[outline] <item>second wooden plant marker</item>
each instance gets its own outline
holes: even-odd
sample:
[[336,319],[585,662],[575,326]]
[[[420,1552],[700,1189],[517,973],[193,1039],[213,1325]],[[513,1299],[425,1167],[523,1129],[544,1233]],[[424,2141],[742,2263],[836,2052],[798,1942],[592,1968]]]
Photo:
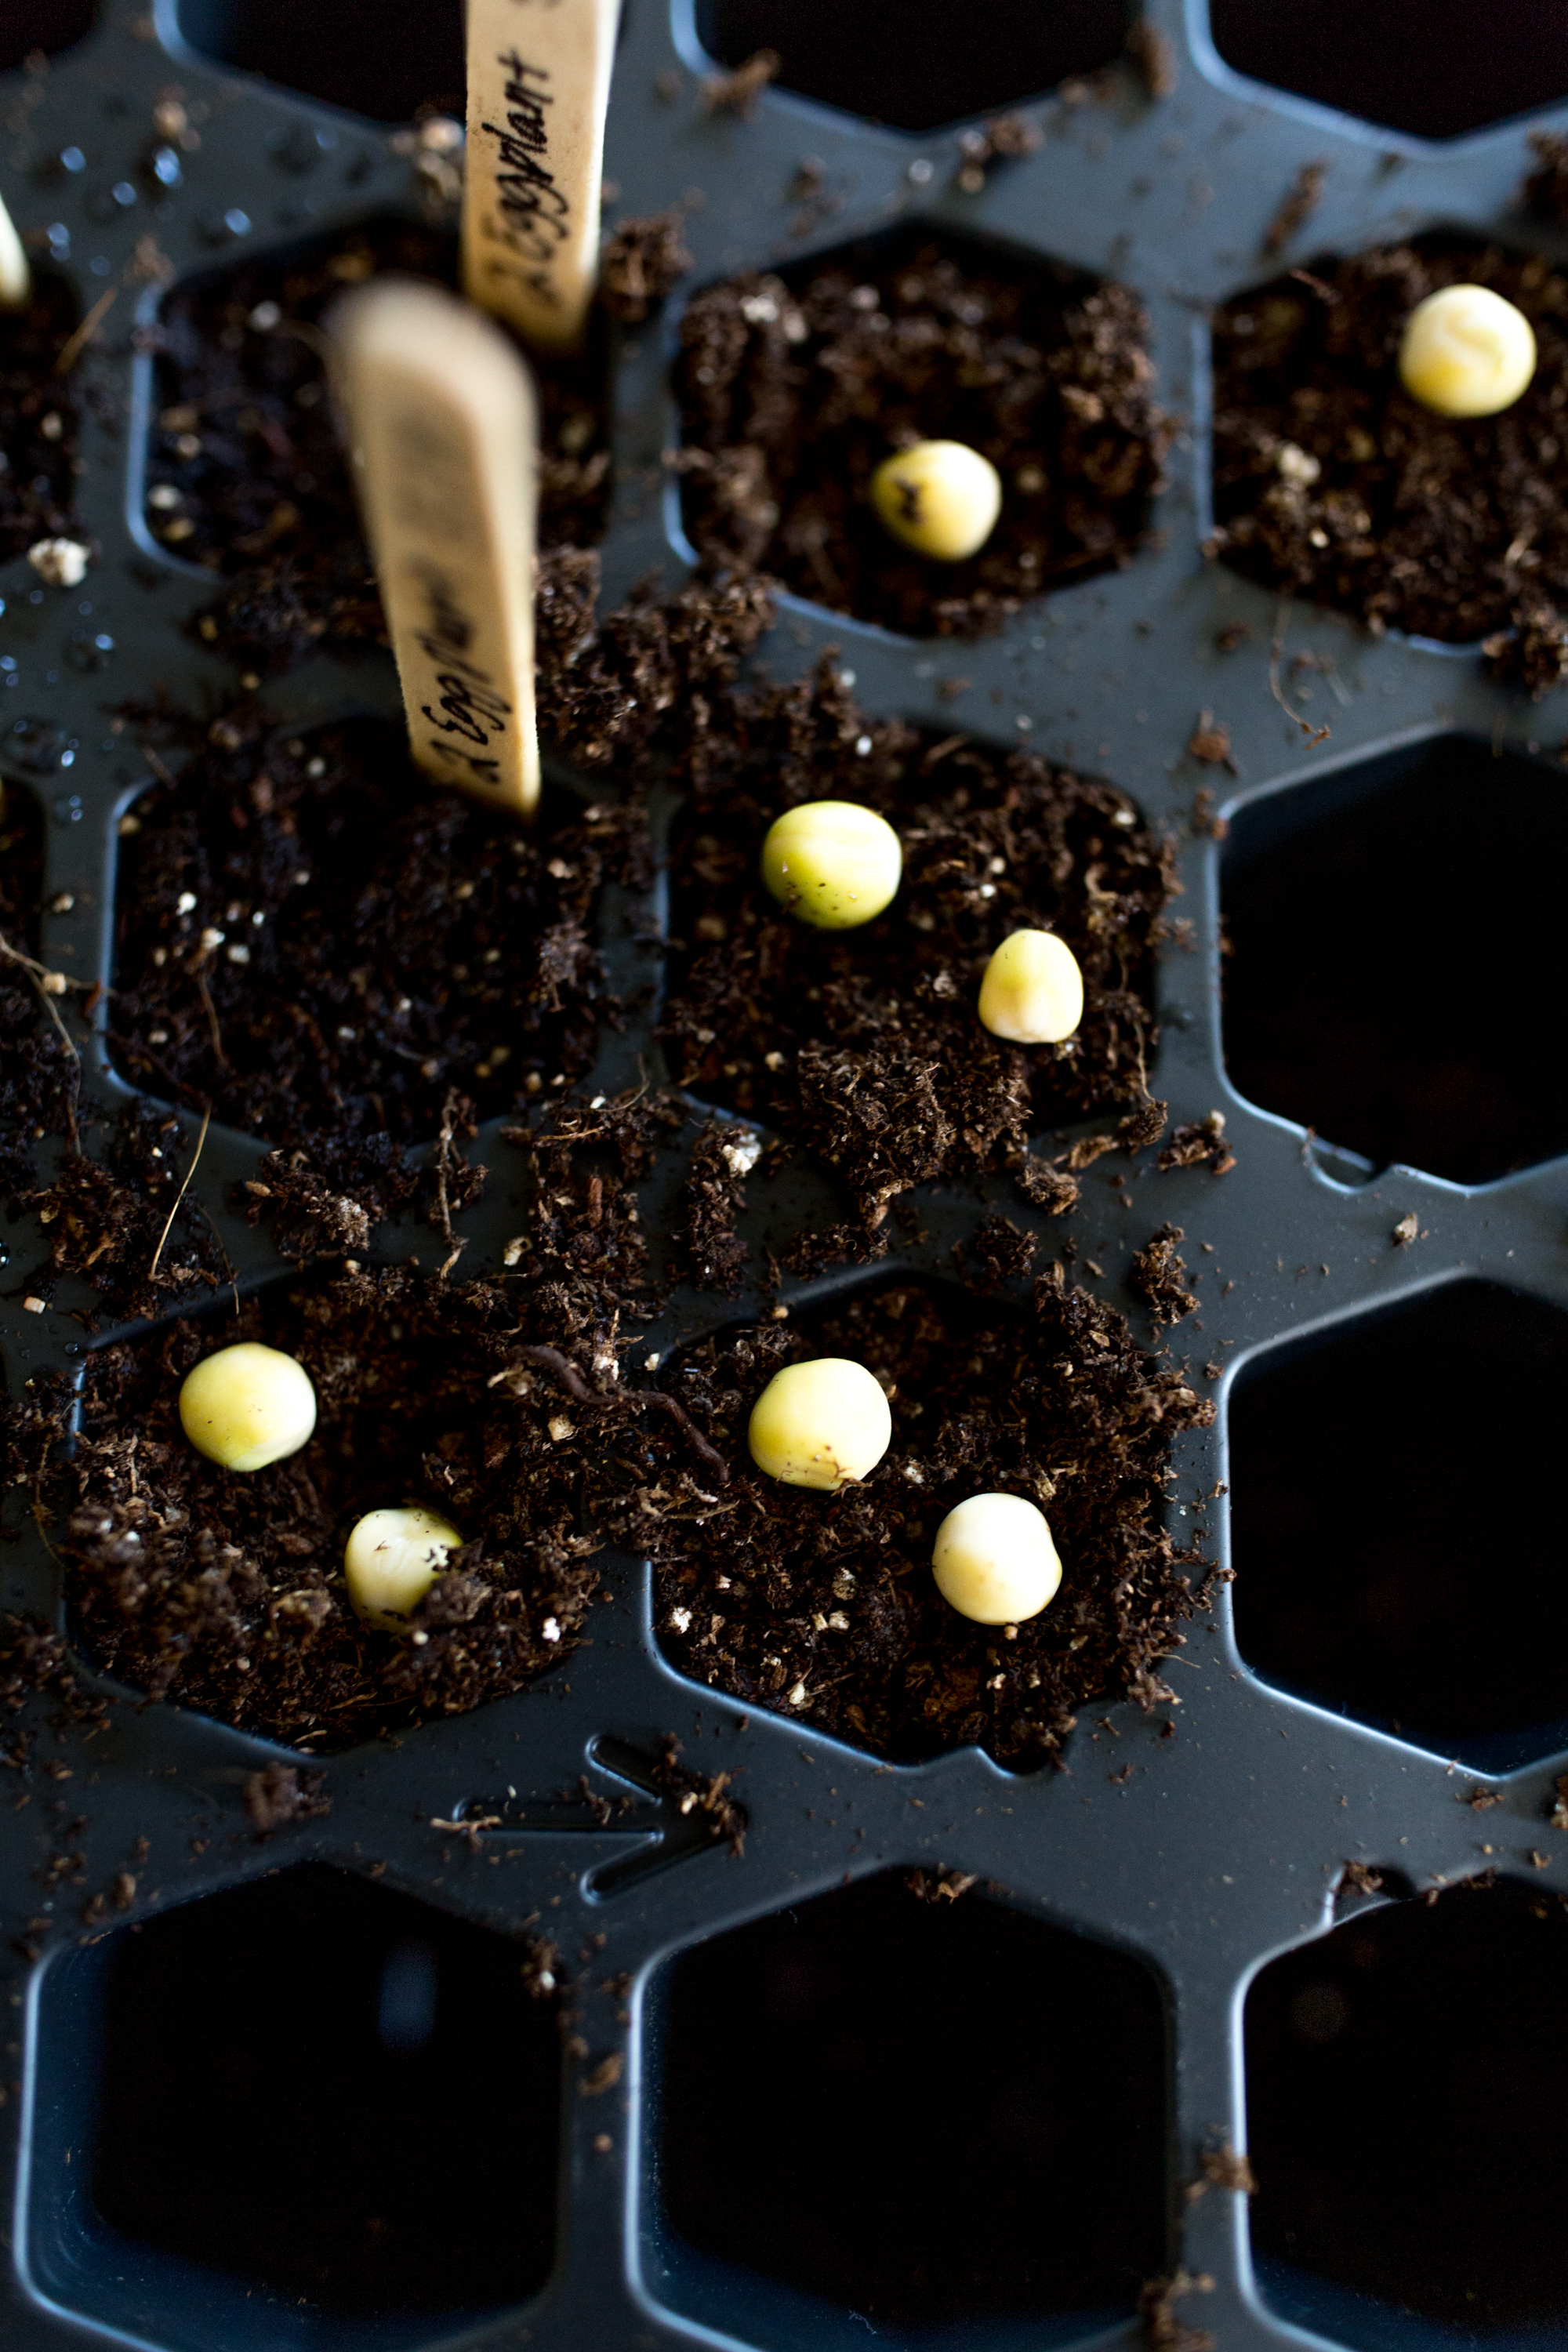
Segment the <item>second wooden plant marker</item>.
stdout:
[[537,480],[537,403],[527,366],[495,324],[437,286],[385,277],[342,299],[331,316],[337,393],[346,418],[356,485],[396,658],[415,761],[434,778],[527,814],[538,803],[539,764],[534,711],[533,611]]
[[463,284],[471,299],[502,318],[531,343],[552,349],[570,349],[581,339],[595,282],[599,240],[604,132],[620,0],[467,0],[468,101],[463,226]]

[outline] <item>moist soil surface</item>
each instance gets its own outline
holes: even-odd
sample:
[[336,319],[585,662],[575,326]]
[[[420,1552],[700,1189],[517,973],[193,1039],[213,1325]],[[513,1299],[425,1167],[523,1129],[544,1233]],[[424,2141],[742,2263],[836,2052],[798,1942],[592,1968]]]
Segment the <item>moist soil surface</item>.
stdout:
[[77,1066],[49,1017],[23,958],[35,957],[43,867],[43,823],[37,801],[16,786],[0,785],[0,940],[7,952],[0,956],[0,1197],[17,1195],[26,1188],[33,1174],[32,1144],[46,1133],[58,1133],[67,1126],[75,1095]]
[[[1142,308],[1130,289],[1041,263],[1012,267],[984,252],[902,237],[866,243],[806,276],[733,278],[696,296],[684,314],[678,372],[684,526],[701,553],[757,565],[801,596],[907,634],[974,635],[1001,625],[1029,597],[1130,562],[1141,543],[1172,428],[1157,408]],[[927,438],[955,438],[984,453],[1003,479],[1002,516],[983,551],[964,562],[941,563],[908,551],[886,531],[868,502],[870,476],[896,447]]]
[[[225,602],[201,625],[208,640],[263,670],[280,667],[324,640],[382,639],[382,611],[326,384],[321,320],[339,296],[376,273],[391,271],[454,283],[456,241],[437,229],[391,221],[370,224],[284,261],[258,261],[176,287],[159,314],[158,421],[149,454],[147,520],[153,536],[173,553],[232,577]],[[541,407],[540,539],[543,547],[590,543],[602,536],[608,496],[604,332],[597,325],[581,360],[554,361],[536,372]]]
[[[1011,1768],[1054,1760],[1079,1710],[1090,1698],[1131,1696],[1147,1708],[1171,1697],[1155,1662],[1181,1643],[1180,1622],[1208,1597],[1195,1553],[1177,1553],[1158,1518],[1172,1433],[1213,1422],[1214,1410],[1175,1370],[1143,1355],[1117,1311],[1064,1285],[1053,1267],[1025,1312],[984,1311],[962,1293],[900,1284],[864,1293],[805,1325],[793,1320],[731,1328],[697,1346],[668,1378],[672,1391],[731,1470],[717,1493],[702,1464],[672,1475],[679,1446],[660,1423],[644,1436],[660,1471],[631,1497],[631,1529],[658,1560],[655,1624],[660,1645],[681,1671],[748,1703],[767,1706],[894,1760],[910,1761],[973,1741]],[[778,1484],[751,1465],[744,1434],[754,1401],[780,1366],[820,1354],[850,1356],[869,1367],[890,1397],[893,1444],[871,1476],[833,1496]],[[942,1517],[968,1496],[995,1490],[1026,1496],[1047,1512],[1064,1567],[1063,1586],[1047,1610],[1015,1631],[971,1624],[942,1601],[930,1569],[932,1541]]]
[[[576,1525],[581,1458],[552,1438],[557,1392],[522,1369],[519,1297],[486,1283],[447,1286],[408,1269],[276,1288],[233,1313],[184,1319],[89,1358],[75,1458],[47,1475],[68,1525],[62,1547],[79,1641],[98,1664],[134,1687],[317,1751],[515,1691],[571,1651],[598,1580]],[[176,1411],[181,1379],[200,1358],[239,1339],[257,1339],[297,1355],[313,1380],[320,1411],[314,1436],[298,1454],[247,1476],[207,1462],[184,1439]],[[365,1510],[406,1500],[435,1507],[470,1539],[403,1636],[369,1631],[351,1612],[342,1572],[343,1543]]]
[[605,1004],[591,925],[605,873],[625,870],[629,825],[619,813],[563,801],[531,830],[416,773],[395,730],[368,720],[269,744],[236,715],[222,722],[176,781],[158,784],[135,804],[136,832],[122,843],[110,1045],[127,1079],[280,1144],[317,1144],[337,1160],[368,1138],[400,1146],[437,1135],[452,1088],[484,1118],[587,1066]]
[[40,540],[70,533],[77,454],[76,415],[56,365],[78,322],[75,298],[63,282],[46,274],[37,274],[30,304],[23,310],[0,312],[0,560],[10,562]]
[[[1454,644],[1519,627],[1521,639],[1506,659],[1531,686],[1553,683],[1567,657],[1560,605],[1568,605],[1568,278],[1540,258],[1439,235],[1346,258],[1329,257],[1230,301],[1215,319],[1215,551],[1246,577],[1351,614],[1376,632],[1390,626]],[[1404,325],[1414,305],[1442,286],[1459,281],[1486,285],[1513,302],[1531,322],[1540,359],[1532,383],[1516,404],[1495,417],[1457,420],[1432,415],[1403,389],[1396,365]]]
[[[736,698],[731,730],[707,747],[671,850],[671,973],[663,1024],[676,1081],[706,1099],[769,1122],[837,1170],[873,1227],[896,1194],[939,1173],[1021,1161],[1026,1137],[1055,1118],[1140,1097],[1157,1036],[1152,1007],[1153,957],[1175,876],[1168,855],[1123,793],[1024,753],[1003,753],[954,734],[940,741],[904,724],[864,720],[830,657],[801,685]],[[903,883],[890,908],[873,922],[847,931],[817,930],[784,911],[758,878],[762,841],[780,811],[805,800],[836,797],[874,805],[892,822],[904,845]],[[1068,943],[1085,972],[1086,1013],[1079,1033],[1061,1046],[1024,1049],[994,1038],[978,1024],[973,1003],[989,954],[1018,928],[1052,928]]]

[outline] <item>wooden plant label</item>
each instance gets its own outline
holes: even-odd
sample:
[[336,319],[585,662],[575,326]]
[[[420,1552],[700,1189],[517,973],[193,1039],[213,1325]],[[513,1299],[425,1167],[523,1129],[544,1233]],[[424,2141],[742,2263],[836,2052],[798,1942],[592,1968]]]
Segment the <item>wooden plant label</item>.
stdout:
[[358,493],[397,662],[414,760],[434,778],[526,814],[537,803],[540,779],[532,684],[538,407],[527,366],[495,325],[442,288],[387,276],[342,299],[331,313],[335,385],[346,424]]
[[0,308],[19,309],[26,306],[31,299],[30,271],[24,249],[8,210],[0,198]]
[[463,232],[464,284],[470,299],[503,319],[528,341],[552,349],[571,348],[581,340],[596,277],[605,121],[620,0],[467,0],[468,101]]

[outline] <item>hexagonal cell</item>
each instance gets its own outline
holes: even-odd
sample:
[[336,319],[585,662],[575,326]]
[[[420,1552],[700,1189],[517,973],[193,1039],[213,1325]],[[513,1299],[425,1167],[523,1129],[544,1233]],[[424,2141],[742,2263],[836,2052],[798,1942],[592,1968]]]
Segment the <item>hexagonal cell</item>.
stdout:
[[[1040,1281],[1028,1310],[985,1304],[953,1287],[898,1283],[858,1291],[816,1313],[725,1329],[691,1349],[667,1377],[669,1389],[731,1470],[715,1507],[631,1518],[629,1534],[656,1556],[654,1624],[661,1649],[691,1679],[807,1722],[881,1756],[910,1761],[973,1743],[1012,1769],[1032,1769],[1056,1757],[1090,1697],[1131,1696],[1149,1706],[1167,1694],[1152,1666],[1181,1643],[1180,1623],[1208,1600],[1197,1555],[1175,1550],[1159,1521],[1173,1436],[1214,1417],[1176,1370],[1142,1355],[1117,1311],[1058,1284]],[[848,1358],[870,1369],[892,1405],[892,1444],[868,1478],[835,1496],[776,1482],[752,1465],[745,1435],[752,1404],[777,1369],[821,1355]],[[1047,1514],[1065,1572],[1056,1599],[1014,1632],[962,1618],[939,1595],[931,1567],[934,1533],[945,1515],[969,1496],[991,1491],[1029,1497]],[[634,1465],[643,1495],[691,1462],[687,1435],[645,1417]],[[1029,1267],[1033,1244],[997,1220],[1016,1273]]]
[[211,59],[338,107],[385,122],[405,122],[427,110],[463,117],[466,79],[461,0],[386,0],[377,16],[377,38],[366,41],[363,14],[353,0],[319,0],[306,12],[293,0],[177,0],[176,19],[181,37]]
[[710,56],[728,68],[738,68],[762,49],[779,55],[778,86],[837,109],[912,131],[924,131],[1048,93],[1063,82],[1108,66],[1121,53],[1133,14],[1130,0],[1067,0],[1044,10],[1032,0],[999,0],[987,13],[985,40],[968,38],[960,18],[940,0],[865,0],[849,11],[828,0],[696,0],[697,35]]
[[437,1133],[453,1089],[482,1118],[580,1073],[595,1053],[600,972],[585,940],[607,870],[623,851],[628,824],[616,811],[552,795],[530,829],[417,773],[400,730],[368,719],[278,741],[224,720],[175,780],[154,785],[121,822],[111,1043],[118,1068],[130,1082],[168,1098],[211,1104],[218,1119],[280,1144],[300,1144],[352,1176],[387,1173],[408,1144]]
[[1289,1952],[1260,1971],[1246,2000],[1245,2046],[1249,2151],[1259,2186],[1248,2210],[1255,2277],[1270,2312],[1315,2336],[1374,2352],[1425,2341],[1557,2344],[1568,2325],[1568,2252],[1561,2224],[1561,2168],[1554,2157],[1568,2076],[1557,2020],[1568,1953],[1568,1915],[1560,1897],[1503,1879],[1359,1915],[1327,1937]]
[[74,45],[90,31],[98,13],[97,0],[9,0],[0,28],[0,71],[11,71],[22,67],[31,55],[53,56]]
[[1461,0],[1274,0],[1262,8],[1253,0],[1209,0],[1209,26],[1215,47],[1227,65],[1257,80],[1391,130],[1433,140],[1451,139],[1559,100],[1568,90],[1568,26],[1535,0],[1494,0],[1482,11]]
[[[682,521],[705,554],[755,562],[803,598],[911,635],[975,635],[1000,625],[1028,599],[1131,562],[1142,540],[1172,428],[1156,404],[1143,309],[1129,288],[992,243],[916,226],[834,248],[780,273],[727,279],[694,296],[683,318],[676,383],[681,406]],[[907,551],[879,521],[868,496],[872,472],[902,442],[953,437],[984,453],[1003,477],[1001,517],[982,551],[963,562],[939,562]]]
[[79,306],[70,289],[49,270],[34,271],[31,300],[25,309],[0,313],[0,439],[8,461],[0,473],[0,562],[14,560],[40,540],[69,534],[72,525],[78,439],[75,406],[55,366],[78,324]]
[[33,2059],[37,2083],[24,2259],[33,2284],[72,2315],[177,2352],[242,2344],[262,2352],[393,2352],[449,2337],[537,2294],[553,2263],[560,2060],[555,2002],[531,1996],[526,1948],[399,1894],[310,1864],[117,1930],[54,1961],[43,1978]]
[[1491,1773],[1568,1748],[1568,1715],[1559,1662],[1568,1632],[1554,1448],[1568,1397],[1568,1319],[1560,1309],[1490,1283],[1465,1279],[1261,1353],[1241,1370],[1228,1402],[1234,1617],[1240,1653],[1260,1675],[1281,1687]]
[[[1307,281],[1288,275],[1234,297],[1214,318],[1214,530],[1210,549],[1247,578],[1347,613],[1376,632],[1390,627],[1447,643],[1468,644],[1513,629],[1517,640],[1487,650],[1535,690],[1556,682],[1567,660],[1568,627],[1558,607],[1568,601],[1568,434],[1563,416],[1568,370],[1568,277],[1542,257],[1444,231],[1352,257],[1314,256]],[[1435,415],[1404,389],[1396,362],[1405,323],[1414,306],[1441,287],[1459,281],[1487,285],[1522,310],[1535,331],[1539,358],[1534,381],[1513,405],[1494,417],[1458,420]]]
[[[752,697],[731,752],[714,754],[694,777],[670,846],[670,954],[662,1028],[676,1081],[705,1098],[775,1126],[837,1172],[874,1232],[899,1192],[942,1173],[1017,1163],[1027,1135],[1057,1120],[1139,1097],[1156,1037],[1153,957],[1173,879],[1166,855],[1131,800],[1111,785],[951,734],[940,740],[900,723],[864,719],[836,662],[825,661],[807,682]],[[883,916],[846,932],[817,929],[784,912],[759,879],[761,845],[780,811],[802,801],[836,796],[878,808],[900,832],[905,856],[900,893]],[[1011,932],[1026,926],[1053,929],[1069,944],[1086,976],[1086,1014],[1076,1035],[1058,1047],[1017,1048],[980,1029],[973,1007],[989,955]]]
[[658,2059],[646,2164],[654,2189],[642,2241],[645,2282],[667,2306],[770,2352],[855,2346],[871,2333],[888,2346],[1066,2344],[1130,2316],[1143,2282],[1167,2267],[1164,2179],[1169,2068],[1162,1997],[1152,1975],[1132,1957],[967,1892],[953,1873],[909,1880],[891,1873],[811,1900],[689,1948],[668,1966],[651,2011]]
[[[516,1694],[571,1654],[600,1580],[574,1545],[584,1465],[553,1384],[525,1376],[528,1301],[483,1280],[445,1283],[411,1266],[272,1286],[234,1311],[187,1317],[89,1354],[81,1382],[79,1444],[50,1463],[43,1498],[57,1525],[74,1640],[100,1666],[133,1688],[315,1754]],[[237,1340],[258,1340],[295,1357],[312,1380],[319,1412],[313,1435],[300,1451],[248,1475],[224,1469],[195,1451],[180,1427],[178,1391],[195,1363]],[[353,1612],[342,1568],[347,1535],[366,1511],[410,1503],[437,1511],[467,1539],[402,1632],[372,1631]]]
[[[458,245],[449,231],[401,219],[372,219],[344,232],[181,281],[161,308],[154,394],[156,423],[147,457],[145,521],[153,536],[173,554],[239,579],[203,633],[235,656],[264,670],[280,667],[326,643],[375,641],[384,625],[325,379],[321,320],[345,289],[384,269],[454,284]],[[603,536],[608,496],[607,338],[598,311],[583,354],[534,366],[541,404],[540,535],[542,546],[587,545]],[[307,186],[312,172],[329,162],[318,144],[333,134],[293,127],[278,157]]]
[[1439,738],[1248,803],[1233,818],[1222,861],[1222,902],[1228,950],[1224,968],[1223,1036],[1226,1071],[1240,1093],[1379,1167],[1399,1160],[1460,1183],[1479,1184],[1568,1150],[1568,1107],[1545,1075],[1568,1017],[1568,977],[1554,949],[1556,863],[1568,850],[1568,815],[1556,777],[1543,764],[1463,738]]

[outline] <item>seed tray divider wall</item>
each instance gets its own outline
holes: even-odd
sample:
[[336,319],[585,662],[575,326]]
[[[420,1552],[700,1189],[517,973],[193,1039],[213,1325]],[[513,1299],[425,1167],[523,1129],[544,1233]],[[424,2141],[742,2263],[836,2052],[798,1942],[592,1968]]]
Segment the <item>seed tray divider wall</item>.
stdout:
[[[1205,2145],[1243,2137],[1238,2000],[1263,1959],[1342,1916],[1347,1860],[1394,1865],[1417,1887],[1521,1864],[1541,1835],[1558,1757],[1509,1774],[1484,1824],[1457,1799],[1475,1780],[1435,1756],[1265,1687],[1237,1654],[1227,1594],[1189,1633],[1174,1739],[1124,1705],[1110,1709],[1115,1756],[1079,1731],[1063,1773],[1010,1777],[975,1749],[893,1769],[781,1717],[746,1710],[674,1675],[658,1652],[646,1568],[616,1559],[588,1646],[526,1695],[330,1761],[331,1815],[257,1838],[240,1805],[245,1778],[280,1750],[167,1706],[116,1705],[105,1730],[65,1735],[89,1892],[108,1887],[139,1835],[152,1843],[130,1920],[313,1856],[509,1933],[538,1914],[564,1954],[593,2059],[626,2048],[631,2064],[613,2092],[566,2097],[560,2263],[541,2300],[472,2340],[575,2351],[731,2341],[661,2306],[647,2283],[649,2087],[639,2039],[657,1964],[687,1943],[876,1869],[921,1865],[976,1873],[1022,1907],[1142,1955],[1163,1985],[1170,2023],[1170,2260],[1215,2282],[1186,2311],[1231,2351],[1300,2334],[1265,2311],[1252,2284],[1241,2196],[1184,2197]],[[1213,58],[1201,0],[1149,0],[1180,68],[1174,95],[1038,102],[1044,144],[969,196],[956,191],[957,133],[894,134],[769,89],[748,121],[705,111],[689,0],[627,0],[605,163],[626,215],[704,195],[686,218],[696,285],[904,224],[994,239],[1131,281],[1147,302],[1163,400],[1187,417],[1150,548],[1125,572],[1051,594],[986,643],[908,642],[788,598],[762,657],[774,675],[796,674],[835,645],[868,710],[1033,749],[1111,778],[1180,838],[1194,947],[1163,957],[1157,1092],[1181,1120],[1223,1108],[1239,1166],[1224,1181],[1188,1171],[1110,1186],[1108,1161],[1089,1171],[1073,1231],[1122,1303],[1128,1256],[1166,1219],[1207,1243],[1201,1340],[1179,1328],[1176,1354],[1224,1353],[1220,1427],[1182,1443],[1171,1510],[1182,1516],[1226,1477],[1222,1407],[1239,1364],[1279,1339],[1468,1272],[1568,1303],[1563,1160],[1475,1191],[1397,1169],[1362,1186],[1333,1181],[1295,1128],[1243,1102],[1224,1076],[1218,1024],[1219,851],[1188,823],[1202,771],[1184,752],[1202,705],[1226,722],[1239,774],[1229,803],[1449,730],[1533,753],[1548,720],[1455,659],[1275,600],[1200,557],[1209,464],[1204,313],[1291,262],[1449,224],[1553,248],[1508,210],[1529,155],[1518,123],[1441,147],[1378,132],[1240,82]],[[112,709],[156,691],[200,709],[234,688],[235,674],[185,631],[215,583],[153,542],[138,516],[153,362],[134,346],[162,295],[135,260],[149,234],[178,279],[418,203],[408,161],[377,127],[208,64],[181,42],[174,0],[105,0],[97,31],[38,78],[0,87],[4,194],[24,231],[50,226],[81,310],[117,291],[75,385],[81,410],[80,527],[98,556],[79,592],[40,588],[25,561],[0,570],[10,671],[0,697],[0,768],[44,806],[47,848],[41,953],[71,977],[107,979],[118,818],[148,779]],[[0,1847],[4,1920],[45,1919],[38,1960],[10,1957],[14,2094],[0,2111],[16,2197],[0,2335],[16,2352],[82,2341],[195,2346],[187,2327],[114,2286],[60,2154],[70,2102],[70,2011],[49,1990],[84,1934],[81,1891],[39,1888],[52,1835],[39,1782]],[[667,382],[679,308],[620,339],[614,363],[615,501],[604,558],[607,602],[656,564],[673,586],[688,560],[664,454],[679,436]],[[626,1833],[539,1824],[546,1801],[578,1779],[619,1794],[595,1742],[651,1757],[672,1731],[702,1771],[729,1770],[750,1819],[743,1857],[683,1851],[651,1799]],[[21,1307],[47,1255],[36,1224],[10,1227],[2,1343],[9,1382],[81,1360],[69,1283],[42,1316]],[[892,1262],[940,1279],[955,1244],[998,1210],[1053,1247],[1059,1233],[1001,1179],[920,1193],[921,1236]],[[315,663],[265,690],[280,730],[396,705],[387,660]],[[229,1197],[263,1147],[214,1125],[194,1187],[247,1286],[286,1270]],[[1268,691],[1268,650],[1279,626],[1334,673],[1331,742],[1314,751]],[[525,1164],[490,1124],[477,1149],[492,1171],[462,1271],[494,1270],[522,1212]],[[827,1184],[795,1171],[753,1178],[742,1231],[754,1252],[835,1213]],[[153,100],[172,83],[210,109],[179,190],[156,198],[143,169]],[[63,1624],[58,1563],[12,1496],[0,1601]],[[1329,163],[1321,210],[1279,261],[1259,259],[1262,233],[1303,163]],[[606,914],[623,993],[659,978],[657,939],[626,947],[622,929],[658,929],[655,902]],[[662,1069],[647,1025],[606,1039],[585,1096]],[[658,1351],[752,1307],[679,1291],[645,1344]],[[789,181],[809,152],[835,208],[805,236],[792,232]],[[72,667],[71,640],[88,618],[115,646],[97,675]],[[468,1835],[451,1827],[511,1786],[522,1814]],[[103,1056],[85,1076],[88,1102],[112,1113],[128,1097]],[[648,1228],[671,1213],[673,1160],[645,1189]],[[634,1976],[629,2027],[594,1983],[621,1969]],[[383,1255],[435,1257],[427,1231],[384,1234]],[[1240,619],[1250,642],[1222,658],[1215,634]],[[1414,1209],[1423,1237],[1396,1250],[1391,1228]],[[88,155],[75,177],[48,170],[68,144]],[[1536,1883],[1568,1893],[1568,1851]],[[611,1894],[592,1885],[611,1863],[630,1864]],[[844,1286],[785,1286],[795,1304]]]

